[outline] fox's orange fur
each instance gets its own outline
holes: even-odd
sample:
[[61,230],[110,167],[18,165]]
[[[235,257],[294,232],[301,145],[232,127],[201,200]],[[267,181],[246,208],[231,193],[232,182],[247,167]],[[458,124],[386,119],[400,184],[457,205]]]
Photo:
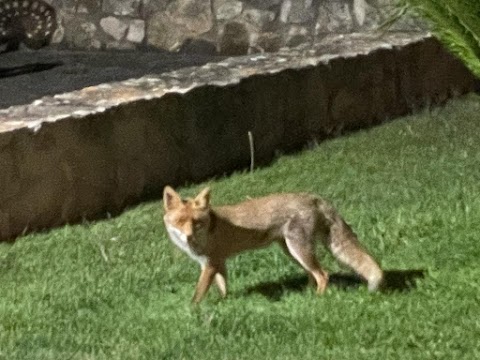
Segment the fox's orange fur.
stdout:
[[248,200],[235,205],[210,207],[210,191],[207,187],[193,199],[183,199],[168,185],[164,190],[165,225],[172,241],[201,265],[201,272],[192,301],[197,304],[203,297],[214,280],[222,296],[226,296],[227,291],[226,280],[227,276],[225,263],[227,258],[246,250],[264,247],[276,242],[300,265],[304,268],[314,282],[318,293],[323,293],[328,283],[328,274],[320,266],[315,255],[315,239],[320,238],[322,242],[341,263],[347,265],[367,281],[370,290],[377,290],[383,279],[383,272],[377,263],[360,245],[355,234],[331,205],[319,197],[304,193],[273,194],[265,197]]

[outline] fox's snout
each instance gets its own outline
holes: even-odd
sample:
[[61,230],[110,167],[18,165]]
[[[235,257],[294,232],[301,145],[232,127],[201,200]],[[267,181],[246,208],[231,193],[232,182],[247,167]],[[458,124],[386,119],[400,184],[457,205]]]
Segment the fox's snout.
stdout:
[[184,233],[185,238],[187,243],[190,244],[196,243],[195,242],[195,238],[196,240],[195,233],[194,235],[193,231],[188,231]]
[[171,232],[172,231],[175,235],[175,236],[183,242],[186,243],[191,243],[193,242],[195,237],[193,231],[192,227],[185,226],[185,225],[180,227],[174,225],[170,225]]

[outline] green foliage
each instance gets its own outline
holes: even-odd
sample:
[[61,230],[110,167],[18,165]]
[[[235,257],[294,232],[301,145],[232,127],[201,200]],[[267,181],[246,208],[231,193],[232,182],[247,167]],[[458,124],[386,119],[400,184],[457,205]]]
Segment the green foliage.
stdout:
[[455,54],[465,62],[465,63],[476,76],[480,77],[480,1],[476,0],[399,0],[398,5],[398,14],[403,15],[407,9],[424,18],[430,23],[433,33]]
[[[425,270],[425,278],[416,280],[411,290],[369,294],[364,285],[344,288],[333,282],[324,296],[318,297],[311,290],[292,285],[304,272],[275,247],[243,254],[229,262],[230,296],[223,302],[213,288],[199,308],[192,308],[189,303],[199,271],[197,265],[174,247],[167,238],[161,220],[161,201],[138,206],[113,219],[87,224],[63,227],[45,233],[28,235],[11,244],[0,244],[0,360],[69,359],[289,359],[479,359],[480,307],[479,267],[480,201],[478,186],[480,175],[480,96],[472,95],[439,108],[371,129],[322,143],[313,150],[280,158],[270,167],[209,182],[213,202],[219,204],[280,191],[309,191],[324,195],[333,202],[359,235],[361,240],[388,270]],[[333,274],[344,271],[319,247],[323,265]],[[207,184],[181,189],[182,195],[191,195]]]

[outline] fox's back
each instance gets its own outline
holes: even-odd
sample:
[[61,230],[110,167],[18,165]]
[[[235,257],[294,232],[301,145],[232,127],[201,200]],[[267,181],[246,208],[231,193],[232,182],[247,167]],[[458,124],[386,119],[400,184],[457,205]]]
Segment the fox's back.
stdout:
[[220,206],[214,208],[215,213],[221,217],[228,218],[230,222],[239,227],[260,230],[267,230],[273,227],[281,226],[289,220],[293,218],[310,219],[315,220],[317,213],[317,204],[321,199],[311,194],[305,193],[280,193],[258,198],[250,199],[237,204]]

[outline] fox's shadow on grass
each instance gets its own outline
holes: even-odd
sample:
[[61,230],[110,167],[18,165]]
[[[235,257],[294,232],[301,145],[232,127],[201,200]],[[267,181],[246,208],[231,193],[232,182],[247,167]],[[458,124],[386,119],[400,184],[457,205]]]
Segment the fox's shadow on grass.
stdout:
[[[269,282],[263,282],[245,289],[246,294],[258,293],[274,301],[280,300],[284,293],[289,291],[300,292],[306,290],[308,283],[308,278],[306,275],[293,277],[287,279]],[[390,270],[384,272],[385,278],[381,291],[385,293],[410,291],[416,287],[416,280],[424,278],[426,270],[418,269],[416,270]],[[360,278],[354,275],[336,273],[338,274],[330,274],[329,282],[329,286],[333,286],[345,290],[357,288],[364,283]]]

